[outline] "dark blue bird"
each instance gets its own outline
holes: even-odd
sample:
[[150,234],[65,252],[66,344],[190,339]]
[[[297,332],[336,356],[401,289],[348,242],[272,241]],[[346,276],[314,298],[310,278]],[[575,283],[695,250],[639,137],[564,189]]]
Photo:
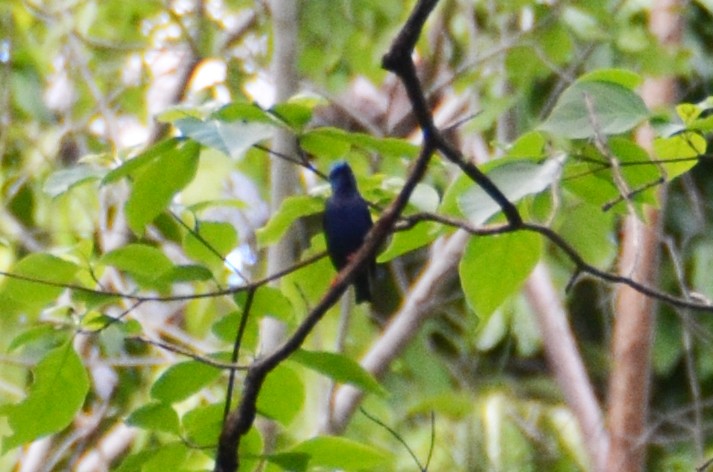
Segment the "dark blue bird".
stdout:
[[[367,233],[373,225],[366,201],[362,197],[358,190],[353,172],[346,162],[338,162],[332,168],[329,175],[332,191],[332,196],[327,200],[323,220],[324,229],[328,253],[334,266],[338,271],[347,265],[351,257],[361,246]],[[371,300],[370,278],[375,268],[375,261],[371,260],[363,271],[358,274],[354,282],[357,303]]]

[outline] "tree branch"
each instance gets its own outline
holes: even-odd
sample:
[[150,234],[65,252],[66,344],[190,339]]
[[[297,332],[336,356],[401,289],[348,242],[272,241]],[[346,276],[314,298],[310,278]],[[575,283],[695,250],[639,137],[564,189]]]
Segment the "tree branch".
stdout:
[[341,270],[332,287],[287,340],[273,352],[265,357],[257,360],[249,367],[245,378],[242,396],[238,407],[229,415],[221,433],[215,467],[215,472],[235,472],[240,465],[237,453],[242,435],[247,434],[255,419],[257,398],[266,376],[292,353],[300,347],[308,335],[328,310],[336,303],[355,277],[374,255],[379,246],[387,238],[407,203],[416,185],[424,176],[434,148],[426,141],[400,193],[377,221],[367,235],[364,243],[345,268]]

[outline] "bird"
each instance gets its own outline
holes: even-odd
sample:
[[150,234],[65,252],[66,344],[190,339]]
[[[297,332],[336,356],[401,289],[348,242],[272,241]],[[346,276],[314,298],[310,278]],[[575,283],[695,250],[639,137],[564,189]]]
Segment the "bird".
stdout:
[[[348,264],[351,258],[359,249],[362,245],[366,236],[373,224],[367,203],[360,194],[351,168],[346,162],[340,161],[332,166],[329,176],[332,192],[331,197],[327,199],[323,216],[323,225],[328,253],[335,268],[338,272]],[[372,301],[371,284],[372,275],[377,265],[373,257],[356,277],[354,281],[356,304]]]

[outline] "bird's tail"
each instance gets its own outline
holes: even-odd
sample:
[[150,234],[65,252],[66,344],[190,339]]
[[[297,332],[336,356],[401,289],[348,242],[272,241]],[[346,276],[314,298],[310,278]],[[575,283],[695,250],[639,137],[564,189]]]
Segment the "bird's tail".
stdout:
[[371,302],[371,279],[370,275],[367,270],[367,272],[359,276],[354,283],[356,303],[359,304],[363,302]]

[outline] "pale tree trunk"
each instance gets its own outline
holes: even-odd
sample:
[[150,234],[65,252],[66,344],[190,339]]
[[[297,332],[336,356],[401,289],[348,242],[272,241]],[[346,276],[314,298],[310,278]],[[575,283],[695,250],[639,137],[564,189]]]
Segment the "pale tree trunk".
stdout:
[[552,372],[569,408],[576,418],[584,441],[584,447],[589,457],[591,469],[597,472],[607,472],[608,435],[605,427],[603,414],[588,375],[575,338],[568,321],[568,317],[560,295],[553,284],[549,271],[544,263],[539,263],[530,276],[525,286],[527,298],[535,313],[549,367]]
[[[275,88],[275,102],[285,101],[297,91],[298,79],[296,68],[297,52],[298,10],[299,0],[271,0],[270,5],[272,12],[274,47],[272,71]],[[294,165],[278,156],[280,155],[297,156],[295,137],[289,132],[281,129],[276,131],[272,143],[272,149],[275,153],[271,158],[271,213],[274,214],[279,208],[284,199],[294,194],[297,188],[297,173]],[[267,270],[270,275],[291,265],[294,260],[295,239],[293,231],[288,231],[280,242],[271,247],[268,253]],[[267,317],[261,322],[261,354],[265,355],[275,349],[284,336],[284,325],[275,319]]]
[[[297,91],[298,79],[296,68],[297,52],[298,10],[299,0],[270,0],[270,6],[272,14],[274,47],[272,63],[272,72],[275,88],[275,102],[278,103],[287,99]],[[295,157],[297,153],[295,137],[288,131],[280,129],[275,132],[271,148],[275,154],[270,157],[271,201],[271,215],[278,210],[284,199],[296,193],[298,180],[295,165],[278,156],[283,155]],[[281,241],[269,248],[267,266],[268,274],[273,274],[293,264],[295,257],[295,240],[294,231],[290,230],[284,236]],[[285,338],[285,325],[280,321],[271,317],[264,317],[260,324],[260,355],[264,356],[275,350]],[[258,422],[264,441],[264,452],[269,453],[274,447],[276,428],[272,421],[267,420]],[[279,286],[279,280],[274,285]]]
[[[612,370],[609,382],[609,400],[608,421],[611,440],[607,467],[610,472],[643,470],[646,450],[643,439],[645,432],[650,380],[650,359],[655,319],[654,315],[655,301],[627,287],[621,287],[617,293],[614,305],[615,316],[611,350]],[[620,274],[644,283],[654,285],[657,277],[659,238],[662,218],[658,210],[648,208],[645,213],[646,221],[642,222],[633,215],[629,215],[624,222],[619,268]],[[678,0],[657,0],[652,6],[649,24],[650,29],[663,45],[679,43],[681,37],[681,13],[683,5]],[[676,91],[675,81],[670,78],[646,79],[642,89],[642,97],[650,109],[674,104]],[[650,151],[654,133],[648,128],[643,128],[637,136],[639,144]],[[666,196],[662,193],[660,197],[662,206]]]

